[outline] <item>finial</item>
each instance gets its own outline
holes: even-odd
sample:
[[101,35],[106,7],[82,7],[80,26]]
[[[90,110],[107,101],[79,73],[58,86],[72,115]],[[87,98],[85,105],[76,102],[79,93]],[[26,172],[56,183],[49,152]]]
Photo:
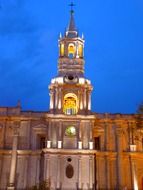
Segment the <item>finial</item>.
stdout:
[[59,36],[61,40],[62,36],[61,32],[60,31],[60,35]]
[[72,2],[68,5],[71,7],[71,11],[70,11],[72,15],[74,12],[73,7],[76,5]]
[[84,41],[84,34],[82,32],[82,38]]

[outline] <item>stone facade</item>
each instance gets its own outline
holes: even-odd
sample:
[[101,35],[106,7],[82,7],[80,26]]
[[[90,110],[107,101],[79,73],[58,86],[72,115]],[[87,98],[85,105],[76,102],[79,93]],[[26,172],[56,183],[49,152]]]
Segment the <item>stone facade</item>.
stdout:
[[111,190],[118,189],[118,190],[125,189],[143,190],[143,115],[103,114],[91,113],[91,93],[93,89],[90,81],[84,77],[84,37],[80,38],[76,29],[74,21],[74,15],[72,10],[69,26],[64,36],[60,36],[59,43],[59,50],[58,76],[53,78],[49,87],[50,93],[50,108],[49,112],[38,112],[22,111],[20,105],[12,108],[8,107],[0,107],[0,190],[11,190],[15,189],[20,190],[27,190],[35,185],[38,186],[42,182],[46,182],[47,187],[51,190],[61,189],[62,190],[73,190],[77,189],[86,190],[96,190],[107,189]]

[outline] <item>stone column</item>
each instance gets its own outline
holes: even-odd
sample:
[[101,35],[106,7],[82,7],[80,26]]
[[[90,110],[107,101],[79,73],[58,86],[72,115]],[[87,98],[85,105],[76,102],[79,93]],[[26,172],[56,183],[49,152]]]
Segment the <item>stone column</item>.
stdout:
[[52,132],[51,131],[51,127],[52,123],[51,120],[49,120],[47,134],[48,132],[47,137],[47,148],[51,148],[51,136]]
[[39,179],[40,169],[40,156],[38,154],[36,161],[36,172],[35,181],[36,183],[34,184],[38,184],[39,183]]
[[50,188],[51,183],[50,179],[51,181],[50,176],[50,157],[46,155],[45,156],[45,162],[44,160],[45,164],[45,168],[44,166],[45,171],[45,175],[46,187],[49,187]]
[[95,167],[94,165],[95,171],[94,169],[95,173],[94,172],[95,177],[94,180],[95,178],[95,183],[94,181],[95,185],[94,189],[97,190],[98,190],[100,185],[99,184],[99,175],[100,177],[99,173],[100,169],[99,164],[99,155],[96,154],[95,159]]
[[100,145],[101,151],[105,151],[105,147],[104,145],[105,141],[104,143],[105,140],[104,135],[106,134],[102,133],[101,132],[100,138],[101,142]]
[[59,94],[58,105],[58,109],[61,110],[62,104],[61,105],[62,99],[61,88],[59,88]]
[[89,159],[89,189],[93,189],[93,183],[94,185],[93,176],[93,170],[94,166],[93,165],[93,160],[91,156]]
[[82,120],[79,124],[79,130],[78,143],[78,148],[81,149],[82,149],[83,144],[82,139]]
[[88,91],[88,111],[92,110],[91,109],[91,91]]
[[134,128],[132,123],[130,122],[128,122],[129,130],[129,141],[130,145],[134,145]]
[[58,132],[58,136],[57,134],[58,138],[58,148],[62,148],[62,140],[63,142],[62,135],[62,121],[60,119],[59,123]]
[[91,143],[93,140],[93,130],[92,132],[93,128],[93,123],[91,121],[90,126],[90,132],[89,139]]
[[16,128],[14,129],[13,142],[12,149],[11,162],[10,171],[9,182],[7,188],[7,190],[15,190],[16,186],[15,188],[15,177],[16,173],[17,159],[17,155],[18,141],[18,137],[19,133],[18,132],[18,128]]
[[59,129],[58,140],[61,141],[62,141],[62,120],[60,120],[59,123]]
[[83,110],[83,94],[82,90],[79,94],[80,106],[80,110]]
[[86,111],[87,107],[87,98],[86,89],[84,89],[84,94],[83,95],[84,99],[83,97],[84,101],[84,108]]
[[78,188],[79,190],[82,189],[82,170],[81,172],[82,168],[82,161],[80,156],[79,158],[79,165],[78,163],[79,167],[79,171],[78,182]]
[[57,87],[55,90],[55,109],[59,108],[58,107],[58,97],[59,95]]
[[77,41],[76,46],[76,58],[79,58],[79,51],[78,47],[79,45]]
[[96,154],[96,172],[95,170],[96,174],[95,173],[96,177],[96,183],[95,181],[96,188],[94,189],[99,190],[101,185],[100,182],[101,179],[100,174],[100,164],[99,159],[100,161],[100,155]]
[[107,189],[110,189],[110,160],[107,154],[105,157],[105,169],[106,181],[106,185]]
[[52,124],[51,120],[49,120],[48,127],[48,133],[47,137],[48,135],[48,140],[51,140],[51,124]]
[[138,190],[139,189],[138,186],[137,176],[136,171],[136,167],[135,160],[133,157],[132,159],[130,155],[130,159],[131,167],[130,165],[131,169],[132,181],[132,187],[134,190]]
[[105,151],[109,151],[109,144],[110,146],[109,141],[110,140],[109,137],[108,132],[109,128],[108,130],[109,126],[109,123],[110,121],[106,119],[104,123],[104,149]]
[[61,183],[60,176],[62,175],[60,173],[61,169],[60,171],[60,166],[61,164],[60,163],[61,159],[59,155],[58,158],[57,163],[58,161],[57,166],[57,189],[60,189],[61,187]]
[[123,185],[122,180],[122,175],[123,177],[122,170],[122,129],[119,127],[117,127],[116,130],[117,145],[117,189],[121,190]]
[[54,92],[52,88],[50,91],[50,95],[49,93],[50,97],[50,110],[54,109]]
[[82,120],[79,125],[80,125],[79,128],[79,139],[77,140],[81,141],[82,139]]
[[89,149],[93,149],[94,145],[93,147],[93,130],[92,132],[93,129],[93,125],[91,121],[90,125],[89,130],[90,128],[89,135]]

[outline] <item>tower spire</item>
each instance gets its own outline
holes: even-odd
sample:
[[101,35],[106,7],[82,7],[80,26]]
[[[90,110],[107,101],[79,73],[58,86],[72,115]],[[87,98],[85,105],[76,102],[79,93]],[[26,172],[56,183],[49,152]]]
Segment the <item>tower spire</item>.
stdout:
[[78,33],[76,28],[74,16],[74,12],[73,7],[76,5],[72,2],[68,5],[71,7],[70,14],[70,19],[69,24],[66,31],[66,37],[72,38],[77,37]]

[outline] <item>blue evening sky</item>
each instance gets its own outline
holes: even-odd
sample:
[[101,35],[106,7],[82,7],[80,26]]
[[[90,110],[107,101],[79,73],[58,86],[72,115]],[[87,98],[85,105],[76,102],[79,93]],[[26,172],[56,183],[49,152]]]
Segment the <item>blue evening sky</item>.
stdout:
[[[85,58],[86,62],[85,71],[85,76],[91,80],[94,87],[92,98],[92,110],[97,112],[126,113],[132,113],[136,112],[138,104],[143,101],[143,0],[92,0],[88,1],[84,0],[75,0],[76,5],[75,10],[75,16],[76,24],[80,34],[84,33],[85,39]],[[64,32],[69,20],[69,0],[0,0],[0,106],[15,106],[20,99],[23,110],[47,111],[49,108],[49,97],[48,86],[52,77],[57,76],[58,42],[59,32]]]

